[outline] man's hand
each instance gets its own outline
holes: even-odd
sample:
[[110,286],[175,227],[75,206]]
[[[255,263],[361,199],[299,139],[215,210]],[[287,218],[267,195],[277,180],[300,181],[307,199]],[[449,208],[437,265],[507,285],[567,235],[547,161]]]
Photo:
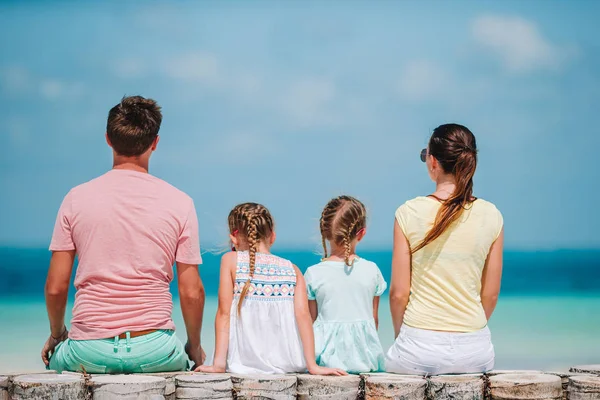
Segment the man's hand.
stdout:
[[194,368],[203,364],[206,357],[201,347],[201,331],[205,297],[205,292],[199,274],[197,265],[186,264],[177,262],[177,275],[179,295],[182,313],[186,329],[188,340],[185,347],[185,351],[192,362]]
[[204,351],[201,346],[192,347],[188,341],[185,346],[185,351],[189,358],[193,362],[192,369],[193,370],[202,365],[206,359],[206,355]]
[[68,331],[65,326],[63,333],[58,337],[53,337],[51,334],[46,342],[42,350],[41,356],[43,361],[46,366],[49,366],[50,357],[54,352],[55,349],[58,344],[64,341],[68,338]]
[[51,334],[44,346],[41,356],[45,365],[49,365],[49,359],[51,354],[59,343],[67,339],[68,335],[64,319],[69,287],[73,264],[76,254],[75,250],[67,251],[53,251],[51,259],[45,289],[46,304],[50,325]]

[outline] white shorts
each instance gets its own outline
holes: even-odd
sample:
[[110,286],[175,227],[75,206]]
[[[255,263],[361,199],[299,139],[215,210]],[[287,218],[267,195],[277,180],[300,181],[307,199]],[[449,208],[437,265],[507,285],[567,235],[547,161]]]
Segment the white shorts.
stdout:
[[432,375],[462,373],[481,373],[493,369],[495,356],[494,349],[491,340],[491,334],[488,327],[475,332],[464,333],[444,332],[419,329],[403,325],[395,342],[386,354],[386,371],[395,373],[423,375]]

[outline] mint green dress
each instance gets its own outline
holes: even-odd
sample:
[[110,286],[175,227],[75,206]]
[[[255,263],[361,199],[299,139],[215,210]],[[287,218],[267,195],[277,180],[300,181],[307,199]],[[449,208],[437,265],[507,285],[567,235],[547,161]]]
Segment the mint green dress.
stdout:
[[318,316],[314,324],[316,361],[318,365],[342,369],[353,374],[384,371],[384,355],[373,318],[373,298],[382,295],[387,286],[379,269],[376,264],[361,258],[356,258],[352,267],[346,266],[344,262],[332,261],[324,261],[307,269],[305,276],[308,299],[317,301]]

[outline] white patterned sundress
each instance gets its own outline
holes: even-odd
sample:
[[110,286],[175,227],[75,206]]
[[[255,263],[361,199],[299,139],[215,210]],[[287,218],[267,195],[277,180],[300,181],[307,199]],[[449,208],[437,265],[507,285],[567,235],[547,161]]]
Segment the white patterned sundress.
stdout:
[[306,366],[294,311],[294,297],[296,286],[296,272],[291,262],[271,254],[257,253],[254,274],[248,291],[243,303],[240,316],[237,310],[240,294],[249,276],[249,255],[247,251],[237,253],[237,262],[234,295],[230,313],[230,327],[227,372],[243,374],[280,374],[306,371]]

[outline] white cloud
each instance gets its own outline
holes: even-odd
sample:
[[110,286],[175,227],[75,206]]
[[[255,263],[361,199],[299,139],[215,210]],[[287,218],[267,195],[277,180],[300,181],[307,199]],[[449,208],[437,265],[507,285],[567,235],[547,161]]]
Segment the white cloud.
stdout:
[[18,118],[11,118],[6,122],[6,127],[10,141],[15,147],[23,147],[29,144],[31,137],[31,133],[28,125],[24,119]]
[[558,69],[570,55],[571,51],[552,44],[543,36],[535,23],[519,17],[487,15],[476,18],[472,23],[471,30],[474,39],[483,49],[497,58],[509,72],[523,73],[541,69],[554,70]]
[[31,74],[27,69],[21,67],[13,66],[4,69],[0,69],[0,83],[3,90],[12,95],[20,96],[23,95],[38,95],[47,100],[52,100],[74,98],[80,97],[84,92],[84,85],[80,82],[73,82],[51,78],[47,78]]
[[31,88],[32,78],[29,73],[25,68],[17,66],[11,66],[0,70],[0,81],[2,86],[5,91],[12,93],[22,93],[27,91]]
[[446,72],[436,64],[425,60],[417,60],[407,63],[404,67],[397,85],[397,89],[404,100],[417,103],[427,101],[434,100],[443,94],[451,82]]
[[239,131],[231,134],[223,135],[220,140],[220,143],[216,143],[215,149],[219,150],[222,153],[219,158],[222,161],[227,159],[226,163],[232,163],[236,164],[241,163],[246,163],[249,158],[258,159],[271,155],[277,152],[277,146],[275,142],[275,138],[270,137],[254,132]]
[[63,94],[63,90],[64,90],[63,86],[60,82],[53,80],[49,80],[41,83],[40,87],[40,91],[42,95],[48,99],[55,99],[59,97]]
[[316,77],[283,77],[270,74],[267,79],[251,70],[243,69],[223,62],[213,54],[198,51],[178,55],[170,58],[157,67],[152,67],[150,62],[147,68],[139,60],[124,59],[108,66],[116,76],[125,78],[138,76],[143,74],[182,85],[177,87],[178,96],[190,100],[212,96],[218,96],[238,105],[269,112],[275,120],[285,120],[286,125],[303,128],[317,126],[339,126],[347,116],[341,117],[353,104],[346,99],[341,103],[336,100],[336,88],[333,80]]
[[292,83],[283,95],[281,105],[284,111],[298,123],[307,126],[321,124],[328,124],[336,121],[329,108],[335,97],[336,91],[334,83],[330,80],[319,78],[304,78]]
[[205,84],[219,84],[219,67],[216,57],[210,54],[196,53],[190,53],[179,57],[168,60],[163,67],[165,74],[170,78],[191,82],[197,82]]
[[145,76],[147,72],[147,67],[141,60],[133,58],[128,58],[124,59],[114,61],[110,67],[110,68],[114,75],[122,79],[140,78]]
[[39,90],[41,95],[48,100],[56,100],[60,98],[75,98],[80,96],[83,94],[84,90],[83,84],[79,83],[67,82],[54,79],[47,79],[40,82]]

